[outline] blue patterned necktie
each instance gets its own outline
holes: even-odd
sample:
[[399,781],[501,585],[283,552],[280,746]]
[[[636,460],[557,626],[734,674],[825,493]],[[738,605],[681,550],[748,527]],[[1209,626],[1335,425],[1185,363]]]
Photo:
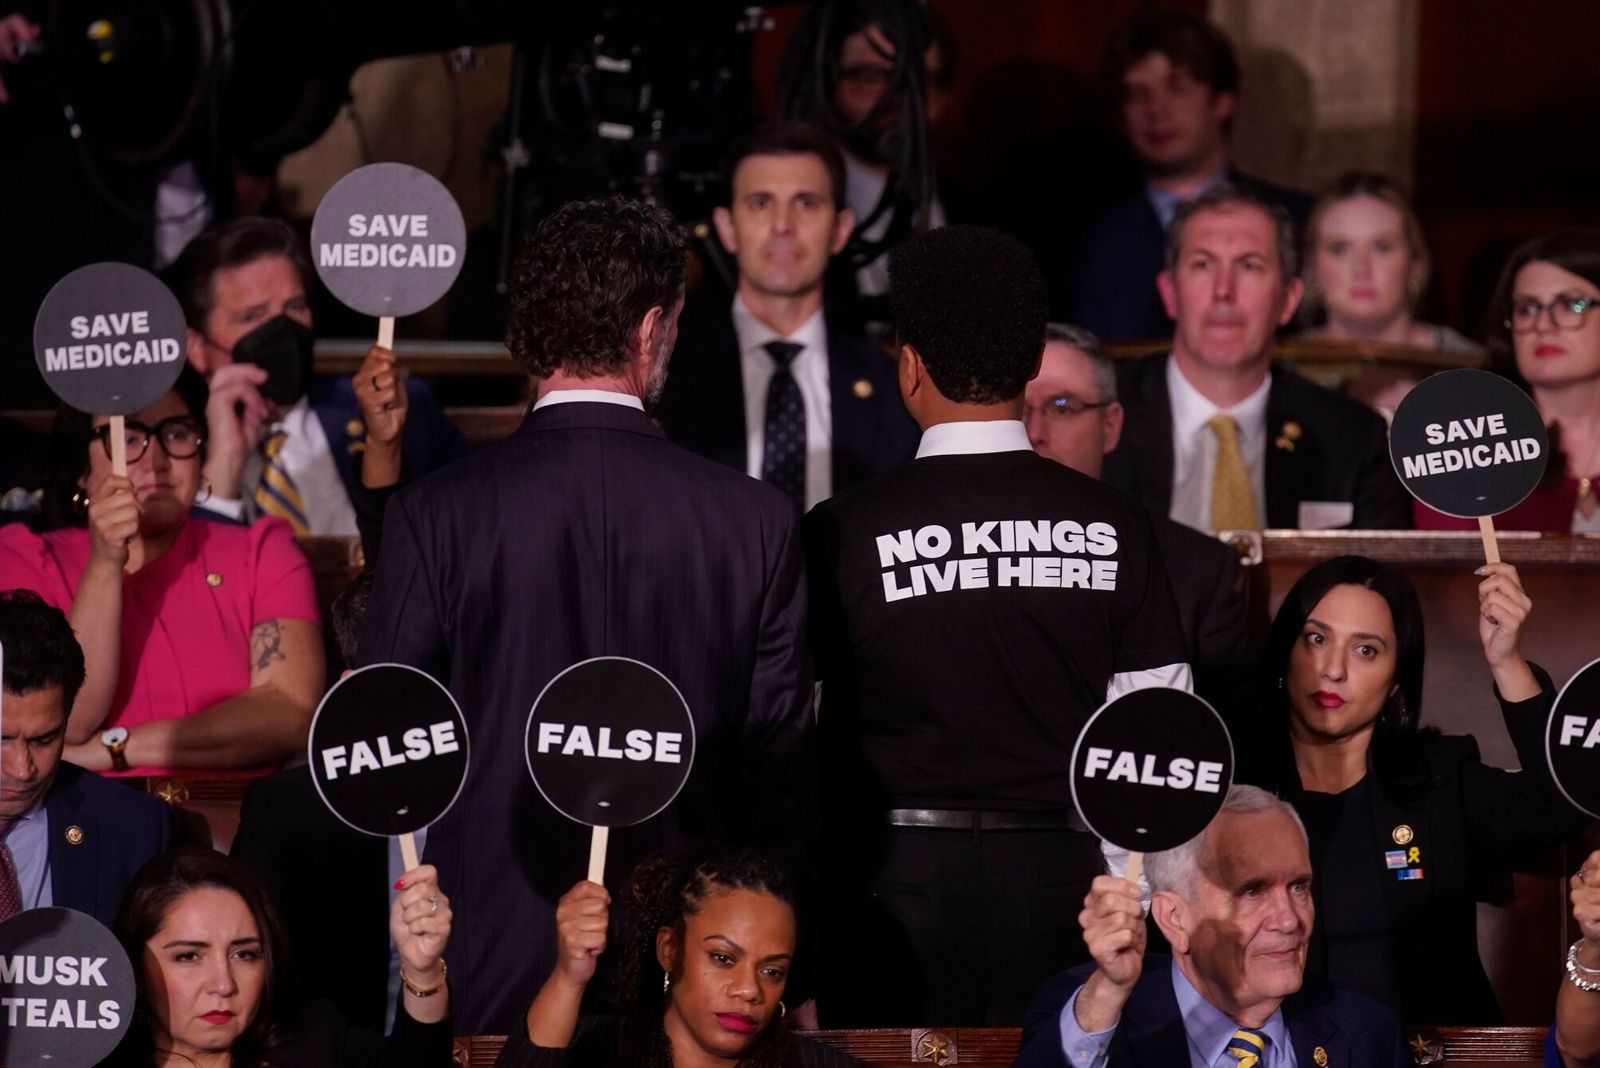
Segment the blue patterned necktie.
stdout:
[[788,494],[799,510],[805,506],[806,443],[806,426],[804,401],[790,368],[794,359],[805,347],[799,343],[775,340],[762,346],[771,357],[775,366],[766,397],[761,479]]
[[261,478],[254,495],[254,501],[262,513],[288,520],[296,536],[307,536],[310,531],[303,500],[281,456],[282,449],[287,439],[287,432],[281,429],[272,432],[263,446],[264,464]]
[[1233,1034],[1224,1050],[1237,1061],[1240,1068],[1254,1068],[1264,1059],[1268,1042],[1267,1035],[1261,1030],[1249,1028],[1240,1028]]

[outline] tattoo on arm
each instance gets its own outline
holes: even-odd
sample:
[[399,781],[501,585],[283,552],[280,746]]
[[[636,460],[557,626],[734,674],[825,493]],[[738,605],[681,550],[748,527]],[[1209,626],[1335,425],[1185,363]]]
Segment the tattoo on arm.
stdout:
[[281,624],[276,620],[267,620],[256,625],[251,631],[250,644],[251,661],[255,671],[265,670],[273,661],[286,659],[281,651],[282,633]]

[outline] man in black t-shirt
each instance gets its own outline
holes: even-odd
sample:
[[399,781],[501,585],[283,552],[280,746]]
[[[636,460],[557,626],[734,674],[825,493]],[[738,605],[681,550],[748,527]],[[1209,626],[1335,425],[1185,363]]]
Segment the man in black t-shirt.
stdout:
[[[1010,237],[974,227],[951,227],[918,236],[891,254],[891,295],[898,332],[898,380],[906,407],[923,431],[917,458],[908,466],[823,502],[804,521],[813,604],[812,641],[822,685],[819,730],[826,751],[832,910],[825,931],[823,1022],[830,1026],[1017,1025],[1036,982],[1085,955],[1074,919],[1101,861],[1097,845],[1073,810],[1068,773],[1073,744],[1086,719],[1107,699],[1146,684],[1190,687],[1190,671],[1171,589],[1147,517],[1136,503],[1104,484],[1033,453],[1022,421],[1025,385],[1037,370],[1045,336],[1045,283],[1027,249]],[[862,960],[894,961],[895,979],[863,973]]]

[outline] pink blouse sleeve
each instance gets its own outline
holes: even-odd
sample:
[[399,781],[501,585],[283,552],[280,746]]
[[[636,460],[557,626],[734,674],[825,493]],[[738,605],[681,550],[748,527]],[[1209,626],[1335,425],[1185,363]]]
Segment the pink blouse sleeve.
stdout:
[[314,581],[309,563],[295,542],[289,525],[280,518],[263,518],[250,528],[252,557],[255,565],[252,626],[269,619],[297,619],[320,625],[321,621],[316,598]]

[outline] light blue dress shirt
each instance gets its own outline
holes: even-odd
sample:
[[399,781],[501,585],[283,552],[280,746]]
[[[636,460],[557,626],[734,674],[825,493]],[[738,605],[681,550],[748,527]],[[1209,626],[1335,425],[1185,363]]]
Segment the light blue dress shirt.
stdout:
[[1161,224],[1163,231],[1169,228],[1179,204],[1227,181],[1227,170],[1221,170],[1209,177],[1188,197],[1182,197],[1177,194],[1148,183],[1145,187],[1145,193]]
[[[1225,1049],[1238,1027],[1237,1023],[1203,999],[1174,962],[1171,966],[1171,980],[1187,1038],[1191,1068],[1238,1068],[1238,1061]],[[1063,1051],[1069,1064],[1079,1068],[1102,1068],[1106,1063],[1115,1027],[1092,1033],[1084,1032],[1075,1018],[1076,991],[1058,1016]],[[1297,1062],[1280,1007],[1260,1029],[1268,1038],[1267,1051],[1256,1068],[1297,1068]]]
[[47,813],[42,803],[20,816],[0,847],[8,850],[17,874],[23,909],[46,907],[53,905],[53,889],[49,869],[49,830]]

